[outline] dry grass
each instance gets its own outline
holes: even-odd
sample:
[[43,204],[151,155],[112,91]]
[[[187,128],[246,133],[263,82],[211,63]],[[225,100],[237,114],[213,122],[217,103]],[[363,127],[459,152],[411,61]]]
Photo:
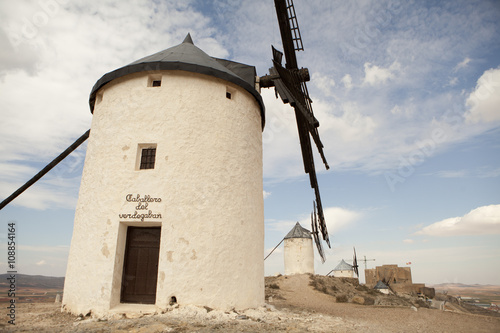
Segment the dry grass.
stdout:
[[336,296],[336,302],[339,303],[346,303],[348,302],[348,298],[347,295],[344,294]]

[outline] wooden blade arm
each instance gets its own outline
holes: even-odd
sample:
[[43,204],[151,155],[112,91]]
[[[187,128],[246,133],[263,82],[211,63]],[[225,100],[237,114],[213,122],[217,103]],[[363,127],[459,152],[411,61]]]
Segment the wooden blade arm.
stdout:
[[60,162],[79,146],[88,138],[90,133],[90,129],[85,132],[85,133],[63,152],[34,176],[29,180],[22,186],[8,197],[0,203],[0,210],[22,193],[47,173]]
[[[293,6],[293,2],[290,0],[274,0],[278,22],[286,61],[286,68],[291,69],[298,69],[294,41],[300,41],[300,47],[296,48],[302,49],[300,34],[296,21],[295,12]],[[296,26],[292,26],[293,23]]]

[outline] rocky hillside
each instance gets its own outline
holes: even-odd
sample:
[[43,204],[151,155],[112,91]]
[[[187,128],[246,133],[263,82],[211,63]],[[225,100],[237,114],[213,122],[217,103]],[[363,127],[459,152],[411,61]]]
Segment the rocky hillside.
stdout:
[[[415,296],[409,295],[387,295],[359,284],[358,278],[337,278],[328,276],[316,275],[304,275],[304,279],[297,276],[288,276],[266,277],[266,293],[267,301],[272,303],[275,299],[279,300],[284,298],[283,292],[281,292],[279,285],[288,285],[288,280],[307,279],[307,287],[332,297],[331,301],[338,303],[353,303],[361,305],[396,306],[410,307],[413,306],[417,308],[424,307],[429,308],[429,303]],[[304,285],[298,285],[295,287],[304,289]]]

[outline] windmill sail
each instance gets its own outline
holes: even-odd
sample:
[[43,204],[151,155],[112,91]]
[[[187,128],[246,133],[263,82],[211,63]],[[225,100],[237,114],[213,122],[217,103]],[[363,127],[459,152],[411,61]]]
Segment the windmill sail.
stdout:
[[311,213],[311,224],[312,234],[316,244],[318,252],[321,258],[322,262],[325,262],[326,258],[325,257],[324,251],[319,237],[318,225],[318,221],[316,213],[316,204],[317,203],[313,202],[313,213]]
[[355,274],[359,277],[359,273],[358,268],[356,252],[354,246],[353,248],[354,252],[353,257],[353,269]]
[[[324,164],[326,169],[330,169],[323,151],[324,147],[320,139],[318,129],[319,121],[315,118],[306,84],[309,78],[307,69],[299,69],[295,51],[304,50],[294,7],[292,0],[275,0],[275,5],[282,41],[286,65],[282,65],[283,54],[273,47],[273,67],[269,69],[270,75],[265,77],[266,81],[265,87],[274,87],[284,103],[288,103],[295,109],[296,120],[305,172],[309,175],[311,186],[314,190],[315,196],[314,216],[312,217],[313,233],[316,229],[316,235],[320,232],[324,241],[331,247],[323,211],[315,167],[311,141],[312,137]],[[323,262],[325,258],[320,243],[319,236],[315,238]]]

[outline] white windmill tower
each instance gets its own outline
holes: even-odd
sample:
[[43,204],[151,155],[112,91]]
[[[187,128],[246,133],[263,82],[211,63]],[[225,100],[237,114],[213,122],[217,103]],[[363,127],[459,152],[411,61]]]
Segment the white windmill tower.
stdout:
[[[194,45],[189,34],[181,44],[137,61],[104,75],[93,87],[89,100],[93,118],[76,212],[63,298],[63,309],[75,313],[107,314],[111,311],[134,310],[162,310],[174,301],[184,304],[205,305],[220,309],[257,307],[264,303],[264,227],[262,173],[262,130],[264,126],[264,106],[258,89],[274,87],[284,103],[289,103],[294,109],[304,167],[315,195],[314,212],[311,216],[312,234],[323,263],[325,259],[321,238],[330,246],[320,195],[313,154],[313,141],[324,164],[328,168],[318,130],[319,122],[314,115],[306,83],[310,78],[307,68],[298,68],[296,52],[304,50],[292,0],[274,0],[283,46],[283,54],[273,47],[273,64],[268,75],[257,77],[255,67],[209,56]],[[67,149],[16,191],[0,203],[0,210],[40,179],[89,137],[89,130]]]
[[314,255],[312,237],[310,231],[302,227],[298,221],[284,238],[284,265],[285,275],[302,274],[311,273],[309,274],[314,274]]
[[93,87],[90,98],[93,119],[76,212],[64,292],[63,307],[73,313],[105,314],[128,303],[150,304],[149,308],[163,309],[173,300],[183,304],[204,305],[221,309],[258,307],[264,303],[264,267],[263,263],[264,241],[262,167],[262,132],[264,121],[264,106],[256,85],[255,67],[210,57],[195,46],[189,34],[181,44],[139,60],[105,75]]

